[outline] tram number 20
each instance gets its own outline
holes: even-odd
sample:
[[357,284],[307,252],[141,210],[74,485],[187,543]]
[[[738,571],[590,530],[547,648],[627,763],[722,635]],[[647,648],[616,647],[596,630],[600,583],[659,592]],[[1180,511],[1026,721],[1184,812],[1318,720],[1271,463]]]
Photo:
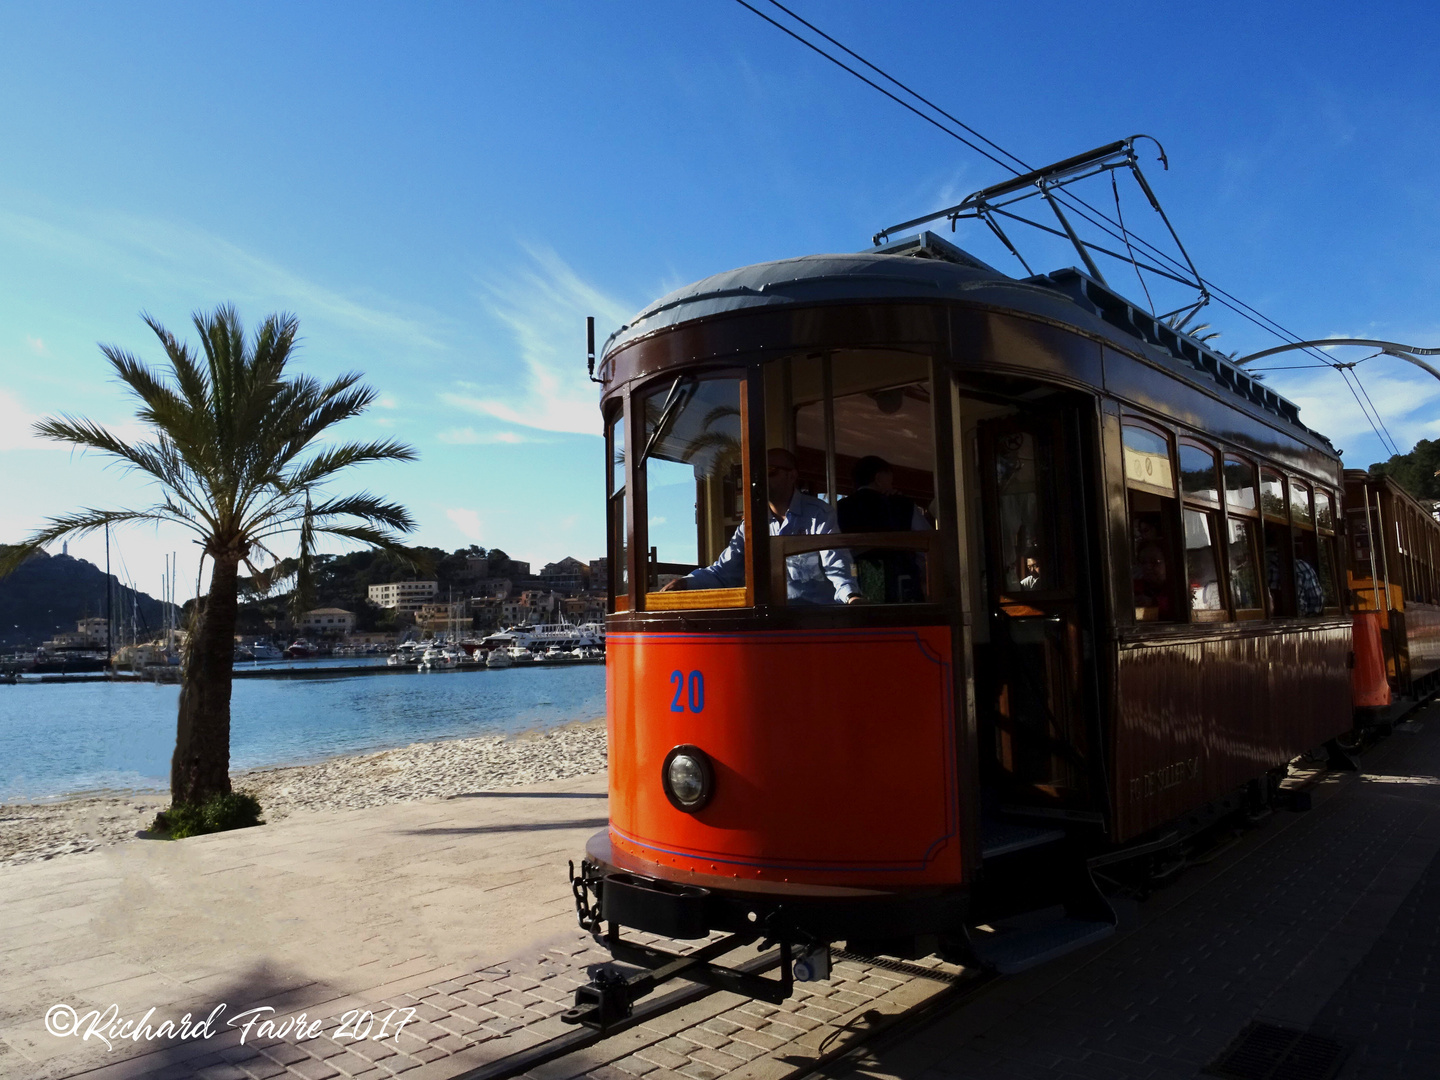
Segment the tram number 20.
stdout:
[[670,712],[681,713],[688,711],[695,713],[703,712],[705,701],[705,690],[703,673],[697,670],[686,674],[677,670],[671,673],[670,681],[674,688],[674,694],[670,707]]

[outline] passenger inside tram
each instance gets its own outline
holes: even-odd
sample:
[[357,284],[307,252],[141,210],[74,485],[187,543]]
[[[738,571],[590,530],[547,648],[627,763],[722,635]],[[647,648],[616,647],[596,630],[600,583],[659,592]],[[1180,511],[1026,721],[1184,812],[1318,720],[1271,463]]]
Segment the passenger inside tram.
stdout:
[[[839,500],[836,508],[840,531],[847,533],[865,533],[923,531],[932,527],[929,519],[913,500],[895,490],[893,468],[878,455],[868,455],[859,459],[853,470],[854,493]],[[914,551],[867,549],[855,552],[855,572],[862,596],[886,602],[916,602],[924,599],[922,556]]]
[[1134,580],[1135,605],[1138,611],[1143,611],[1150,620],[1171,621],[1176,617],[1168,575],[1168,568],[1164,548],[1157,538],[1140,541],[1135,554],[1136,576]]
[[[768,500],[770,513],[769,532],[773,537],[838,533],[833,509],[824,502],[797,489],[798,470],[795,456],[786,449],[772,448],[767,453]],[[857,602],[862,596],[849,567],[848,553],[837,549],[792,555],[786,559],[787,599],[790,603],[832,604]],[[745,582],[744,527],[735,529],[729,544],[710,566],[698,568],[662,587],[659,591],[744,587]]]

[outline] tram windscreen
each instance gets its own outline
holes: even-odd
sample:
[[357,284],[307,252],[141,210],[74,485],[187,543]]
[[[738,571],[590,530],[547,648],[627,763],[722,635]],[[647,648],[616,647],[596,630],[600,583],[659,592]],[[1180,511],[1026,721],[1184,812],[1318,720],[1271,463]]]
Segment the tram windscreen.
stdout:
[[[742,436],[740,417],[741,381],[734,378],[704,379],[684,375],[641,399],[645,435],[639,467],[644,471],[645,514],[649,549],[647,590],[658,588],[700,566],[710,566],[725,550],[743,517]],[[744,558],[729,560],[721,571],[724,587],[744,586]]]

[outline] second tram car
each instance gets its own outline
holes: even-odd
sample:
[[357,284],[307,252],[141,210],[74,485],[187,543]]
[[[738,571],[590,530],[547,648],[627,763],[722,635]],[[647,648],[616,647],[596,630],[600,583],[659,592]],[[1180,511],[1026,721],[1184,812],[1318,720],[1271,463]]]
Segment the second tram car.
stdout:
[[1355,626],[1355,703],[1360,719],[1381,723],[1440,689],[1440,525],[1433,513],[1392,479],[1358,470],[1344,471],[1346,516],[1349,522],[1347,574]]
[[[822,972],[828,944],[907,958],[936,952],[1015,971],[1112,932],[1116,918],[1088,875],[1094,861],[1165,848],[1224,813],[1267,801],[1290,759],[1350,732],[1351,626],[1341,578],[1342,476],[1338,453],[1284,400],[1195,339],[1167,327],[1078,270],[1015,281],[929,232],[858,254],[799,257],[725,272],[664,296],[609,339],[601,359],[612,611],[608,619],[609,827],[591,839],[575,885],[581,921],[623,959],[774,1000],[790,991],[788,961],[778,980],[758,979],[714,963],[723,949],[765,938]],[[625,1010],[637,989],[602,983],[585,990],[568,1019],[601,1024]],[[685,939],[731,934],[686,959],[628,941],[627,928]]]

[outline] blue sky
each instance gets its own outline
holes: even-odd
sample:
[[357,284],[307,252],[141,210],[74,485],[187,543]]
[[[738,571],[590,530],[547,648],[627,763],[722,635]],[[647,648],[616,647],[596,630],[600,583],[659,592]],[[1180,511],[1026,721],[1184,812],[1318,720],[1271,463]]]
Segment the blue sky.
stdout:
[[[44,517],[82,505],[128,505],[146,497],[135,479],[28,437],[33,417],[71,411],[126,429],[127,405],[95,346],[101,340],[158,359],[140,310],[183,332],[193,310],[233,301],[249,321],[286,309],[301,318],[303,368],[322,376],[357,368],[381,394],[379,407],[350,426],[352,436],[395,435],[420,449],[420,463],[358,471],[351,483],[404,500],[419,521],[417,541],[447,548],[475,542],[539,562],[602,553],[603,478],[594,390],[583,378],[583,316],[595,314],[603,335],[662,292],[717,271],[777,257],[864,248],[875,230],[945,204],[1006,175],[727,0],[686,3],[0,5],[0,540],[19,539]],[[1354,335],[1440,345],[1440,86],[1432,55],[1440,24],[1433,4],[1208,4],[872,4],[795,0],[795,9],[1026,160],[1041,164],[1140,131],[1163,141],[1172,169],[1144,165],[1202,273],[1305,337]],[[1386,456],[1338,374],[1302,369],[1268,376],[1359,467]],[[1440,382],[1383,357],[1358,369],[1400,446],[1440,434]],[[163,551],[181,551],[182,598],[193,592],[194,549],[181,534],[137,529],[119,537],[127,568],[140,587],[157,592]],[[1223,309],[1210,312],[1222,350],[1256,351],[1276,341]],[[1020,269],[983,236],[962,231],[958,239],[1010,273]],[[1155,239],[1159,223],[1127,192],[1126,222]],[[1037,269],[1073,264],[1073,255],[1037,244]],[[1139,285],[1115,270],[1111,284],[1139,299]],[[99,559],[98,539],[70,549]]]

